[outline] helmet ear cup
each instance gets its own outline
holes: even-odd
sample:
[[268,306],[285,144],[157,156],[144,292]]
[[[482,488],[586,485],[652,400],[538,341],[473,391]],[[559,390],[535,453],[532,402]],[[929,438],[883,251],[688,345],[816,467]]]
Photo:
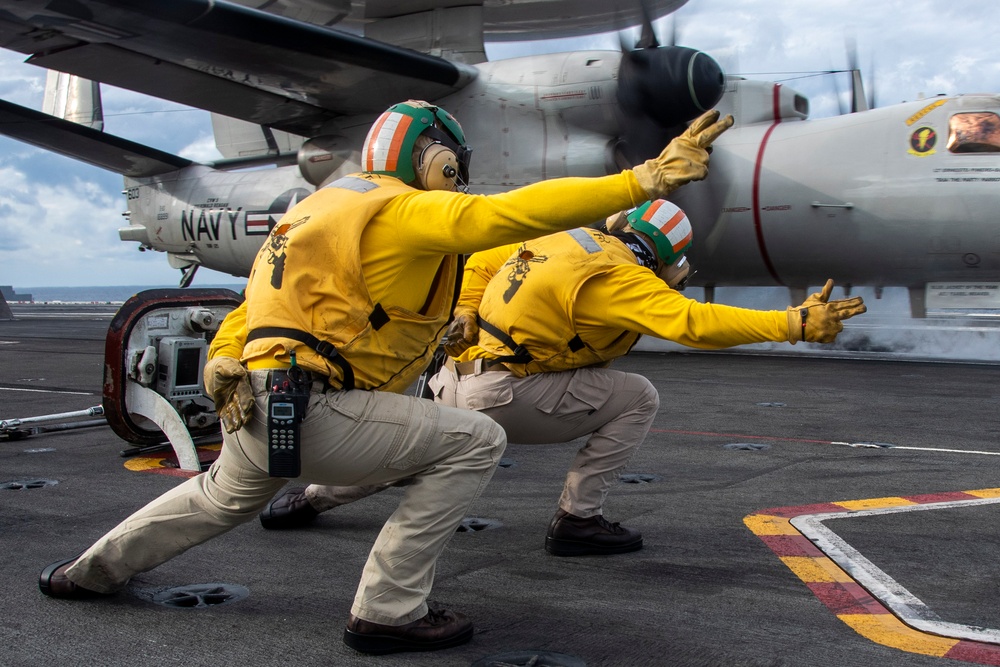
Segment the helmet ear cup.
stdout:
[[417,178],[423,190],[437,190],[454,191],[458,189],[457,179],[459,171],[459,163],[455,152],[440,143],[433,143],[426,147],[421,154],[419,163],[417,167]]

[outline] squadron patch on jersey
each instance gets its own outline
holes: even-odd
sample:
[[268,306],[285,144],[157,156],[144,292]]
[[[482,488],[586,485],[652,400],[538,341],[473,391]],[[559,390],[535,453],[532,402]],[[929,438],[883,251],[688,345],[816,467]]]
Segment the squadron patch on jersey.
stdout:
[[503,266],[510,266],[511,270],[507,277],[509,285],[503,296],[504,303],[509,303],[519,289],[524,280],[527,276],[531,269],[530,263],[535,262],[543,262],[547,261],[548,257],[544,255],[536,256],[532,251],[527,249],[526,245],[522,244],[517,253]]
[[269,237],[266,245],[261,249],[267,253],[267,263],[272,266],[270,281],[271,286],[275,289],[281,289],[286,258],[286,249],[289,239],[287,235],[289,231],[309,221],[309,215],[291,223],[282,223],[275,227]]

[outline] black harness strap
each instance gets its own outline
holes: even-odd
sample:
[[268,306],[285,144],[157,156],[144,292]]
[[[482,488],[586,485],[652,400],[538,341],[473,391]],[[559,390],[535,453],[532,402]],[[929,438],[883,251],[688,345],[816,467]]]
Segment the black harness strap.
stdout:
[[335,364],[340,368],[343,374],[343,390],[354,390],[355,379],[353,370],[349,363],[338,352],[333,344],[319,339],[310,333],[297,329],[277,327],[265,327],[251,330],[247,337],[247,342],[264,338],[288,338],[305,344],[322,357]]
[[368,318],[373,328],[377,331],[390,321],[390,318],[379,302],[379,304],[375,304],[371,313]]
[[503,343],[514,352],[514,355],[501,356],[496,358],[498,361],[511,363],[526,364],[534,360],[528,350],[518,344],[504,331],[486,321],[480,316],[478,320],[479,327],[492,335]]

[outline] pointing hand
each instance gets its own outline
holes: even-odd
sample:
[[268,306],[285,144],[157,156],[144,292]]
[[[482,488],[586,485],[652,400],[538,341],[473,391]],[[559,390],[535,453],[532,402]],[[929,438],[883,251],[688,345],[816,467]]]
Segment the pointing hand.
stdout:
[[789,342],[793,343],[803,340],[809,342],[832,343],[843,329],[842,321],[866,312],[867,309],[860,296],[852,298],[828,301],[834,285],[833,279],[827,281],[821,292],[812,294],[798,307],[788,307],[787,313],[789,332]]
[[718,110],[712,110],[699,117],[680,135],[672,140],[664,149],[659,156],[633,168],[633,172],[639,184],[650,199],[665,197],[681,186],[691,181],[704,179],[708,173],[709,149],[714,141],[735,122],[730,114],[720,120]]

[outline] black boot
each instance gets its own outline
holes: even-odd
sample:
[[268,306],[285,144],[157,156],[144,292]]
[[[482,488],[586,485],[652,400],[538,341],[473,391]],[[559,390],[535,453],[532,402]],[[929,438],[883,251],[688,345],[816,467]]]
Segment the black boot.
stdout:
[[603,555],[625,553],[641,549],[643,544],[641,533],[636,530],[622,527],[617,523],[610,523],[600,515],[584,518],[578,517],[559,509],[551,521],[545,543],[546,551],[557,556]]

